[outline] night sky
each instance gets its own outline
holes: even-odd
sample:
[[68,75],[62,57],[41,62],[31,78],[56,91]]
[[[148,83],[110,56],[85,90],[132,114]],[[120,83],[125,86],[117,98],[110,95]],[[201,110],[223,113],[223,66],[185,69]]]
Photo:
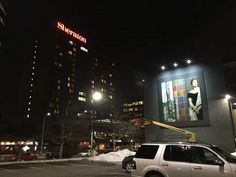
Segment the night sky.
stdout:
[[[115,61],[119,74],[117,78],[119,82],[120,96],[125,99],[134,98],[141,93],[141,89],[137,82],[143,78],[147,72],[152,71],[159,70],[161,65],[172,61],[176,61],[188,58],[196,59],[207,58],[211,59],[215,57],[221,58],[226,61],[234,59],[236,54],[236,8],[235,1],[194,0],[170,1],[141,1],[137,0],[109,1],[72,0],[62,1],[36,1],[8,1],[8,16],[5,39],[5,43],[3,55],[6,59],[2,60],[1,69],[1,83],[6,83],[10,88],[14,88],[14,94],[10,97],[17,97],[17,89],[20,82],[21,73],[24,57],[24,53],[27,46],[26,41],[31,39],[34,34],[39,33],[52,21],[56,19],[60,19],[66,24],[72,25],[74,29],[87,38],[91,49],[96,53],[98,58],[109,61]],[[1,102],[7,103],[8,98],[5,93],[9,92],[9,88],[5,87],[1,89]],[[10,80],[16,80],[11,83]]]

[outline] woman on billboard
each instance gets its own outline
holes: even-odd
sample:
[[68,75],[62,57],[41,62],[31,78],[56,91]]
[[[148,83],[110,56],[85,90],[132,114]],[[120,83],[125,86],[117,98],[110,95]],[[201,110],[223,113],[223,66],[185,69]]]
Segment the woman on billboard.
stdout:
[[195,78],[191,80],[191,85],[192,89],[189,91],[188,95],[189,111],[190,121],[202,120],[202,102],[201,98],[200,87],[198,85],[198,80]]

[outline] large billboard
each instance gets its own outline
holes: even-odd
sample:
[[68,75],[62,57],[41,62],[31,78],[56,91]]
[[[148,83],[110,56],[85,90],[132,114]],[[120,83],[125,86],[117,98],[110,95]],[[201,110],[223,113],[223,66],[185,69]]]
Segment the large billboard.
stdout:
[[159,95],[160,115],[160,121],[173,124],[177,124],[180,126],[198,126],[210,124],[209,123],[207,111],[207,102],[203,74],[201,71],[196,73],[190,73],[176,76],[174,75],[170,77],[164,79],[158,80]]

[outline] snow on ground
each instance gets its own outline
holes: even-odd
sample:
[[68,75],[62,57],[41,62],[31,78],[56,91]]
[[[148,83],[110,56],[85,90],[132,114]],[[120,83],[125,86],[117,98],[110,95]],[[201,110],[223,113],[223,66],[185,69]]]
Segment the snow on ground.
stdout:
[[124,158],[125,157],[130,155],[134,155],[136,153],[132,151],[131,151],[128,149],[122,149],[124,150],[120,150],[115,152],[110,152],[105,154],[101,154],[97,156],[93,157],[90,157],[89,160],[94,161],[110,162],[116,163],[120,164]]
[[236,152],[232,152],[231,155],[236,156]]

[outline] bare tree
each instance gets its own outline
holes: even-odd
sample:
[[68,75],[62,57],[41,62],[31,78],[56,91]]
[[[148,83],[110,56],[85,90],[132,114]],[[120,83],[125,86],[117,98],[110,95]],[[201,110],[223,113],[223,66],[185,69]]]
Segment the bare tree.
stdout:
[[[62,158],[63,154],[64,148],[65,143],[70,142],[75,139],[79,142],[80,139],[88,138],[87,137],[89,133],[87,132],[89,125],[89,120],[85,118],[87,117],[85,116],[81,118],[79,118],[77,114],[78,113],[78,109],[76,105],[76,104],[68,106],[67,106],[64,112],[54,119],[51,119],[50,126],[48,126],[47,131],[48,138],[55,144],[59,146],[59,158]],[[77,135],[80,134],[80,136]]]
[[[112,133],[111,133],[113,145],[113,151],[117,150],[116,149],[116,140],[119,139],[129,139],[131,140],[138,139],[142,136],[141,135],[140,127],[138,127],[132,124],[130,121],[128,116],[124,114],[118,114],[118,112],[115,116],[115,119],[113,119],[112,124]],[[132,144],[131,145],[131,149],[133,149]]]

